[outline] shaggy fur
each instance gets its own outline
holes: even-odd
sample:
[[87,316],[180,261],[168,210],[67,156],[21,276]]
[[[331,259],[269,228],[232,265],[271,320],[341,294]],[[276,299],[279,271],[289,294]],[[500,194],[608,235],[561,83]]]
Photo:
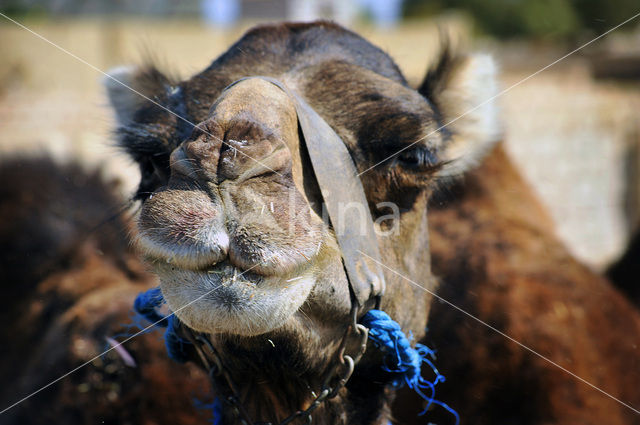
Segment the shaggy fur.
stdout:
[[[571,258],[549,230],[550,221],[504,154],[498,149],[464,183],[439,196],[430,207],[433,267],[440,278],[439,294],[626,402],[636,406],[640,403],[637,385],[639,371],[637,347],[639,314],[607,283]],[[125,225],[119,221],[101,226],[83,245],[74,241],[71,250],[64,249],[67,260],[36,278],[23,275],[21,282],[31,288],[15,299],[20,309],[4,315],[3,349],[0,372],[3,382],[18,383],[3,390],[2,407],[73,368],[106,347],[103,337],[122,332],[121,324],[130,322],[131,303],[136,293],[155,284],[128,249],[110,249],[108,239],[125,232]],[[438,386],[438,398],[451,404],[460,414],[464,423],[575,424],[636,424],[637,415],[447,305],[434,301],[425,342],[437,350],[437,364],[448,380]],[[93,423],[118,424],[204,424],[211,412],[194,408],[192,397],[209,400],[207,376],[191,365],[179,366],[169,360],[159,335],[146,333],[125,344],[139,366],[135,369],[127,368],[113,352],[10,411],[2,420],[7,424]],[[57,192],[56,202],[77,213],[99,207],[100,214],[88,222],[99,224],[105,211],[118,209],[118,203],[103,200],[90,202],[69,180],[90,182],[81,185],[92,193],[109,194],[109,188],[76,170],[58,167],[49,162],[20,160],[18,174],[0,165],[0,172],[16,191],[42,199]],[[451,418],[436,410],[418,418],[423,402],[409,391],[400,391],[393,412],[396,424],[450,423]],[[60,253],[61,243],[35,239],[56,229],[42,213],[31,221],[33,231],[23,233],[50,254]],[[27,212],[34,207],[24,195],[3,208],[3,219],[9,210]],[[3,268],[5,272],[21,270],[21,264],[31,264],[27,252],[16,246],[13,251],[19,260]],[[350,385],[370,390],[373,383],[356,375]],[[279,356],[291,356],[288,346],[275,341]],[[6,243],[14,235],[4,227],[0,239]],[[362,374],[379,375],[380,370],[374,367]],[[261,392],[272,388],[262,384]]]
[[[129,247],[126,237],[130,223],[119,214],[127,204],[114,195],[114,182],[105,183],[95,174],[90,174],[75,165],[60,166],[47,159],[17,158],[0,163],[0,176],[4,184],[0,196],[0,242],[2,246],[2,295],[11,299],[0,312],[3,325],[0,331],[0,381],[6,384],[0,390],[0,405],[3,409],[23,397],[59,377],[108,348],[105,337],[135,332],[122,327],[131,323],[131,304],[138,292],[156,284]],[[148,334],[135,338],[126,348],[138,362],[139,368],[127,368],[114,352],[95,360],[89,365],[2,415],[2,424],[157,424],[162,423],[203,424],[211,414],[195,410],[191,398],[209,399],[208,380],[195,366],[180,367],[169,362],[160,336]],[[180,398],[170,392],[179,388]]]
[[[636,409],[640,406],[640,316],[630,303],[603,278],[575,260],[553,234],[551,221],[501,148],[497,148],[481,166],[430,206],[433,269],[440,281],[439,295]],[[632,411],[483,325],[442,303],[434,301],[430,315],[426,343],[436,348],[439,369],[448,379],[439,389],[438,395],[455,407],[466,423],[481,424],[639,424],[640,417]],[[406,404],[396,407],[403,423],[417,424],[415,403],[420,401],[407,393],[398,397]],[[435,411],[431,421],[448,424],[446,417]]]

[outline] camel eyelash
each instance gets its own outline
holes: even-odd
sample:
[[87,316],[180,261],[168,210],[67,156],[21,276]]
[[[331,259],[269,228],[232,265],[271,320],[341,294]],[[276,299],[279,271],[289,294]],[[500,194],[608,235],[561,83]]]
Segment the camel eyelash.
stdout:
[[444,164],[444,163],[440,161],[438,157],[434,151],[423,146],[412,147],[397,154],[395,158],[394,165],[398,165],[408,170],[424,172],[434,172],[440,170]]

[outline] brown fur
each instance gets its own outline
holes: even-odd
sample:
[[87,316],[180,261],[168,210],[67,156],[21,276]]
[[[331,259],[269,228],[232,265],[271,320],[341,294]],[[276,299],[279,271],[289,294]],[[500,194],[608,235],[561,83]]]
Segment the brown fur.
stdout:
[[[461,185],[436,200],[430,209],[433,265],[441,280],[438,294],[635,407],[640,401],[636,384],[640,368],[637,362],[638,315],[606,282],[573,260],[548,230],[549,220],[500,149]],[[426,342],[437,350],[437,364],[448,380],[438,386],[438,398],[451,404],[460,414],[464,423],[573,424],[632,424],[638,422],[634,413],[480,324],[436,300],[432,309]],[[129,278],[112,260],[123,255],[98,244],[104,255],[96,255],[95,247],[74,249],[73,260],[39,284],[35,280],[29,296],[25,297],[20,321],[5,319],[7,334],[2,340],[11,342],[13,361],[3,354],[3,382],[18,382],[16,377],[23,376],[20,386],[7,387],[3,393],[3,406],[68,371],[104,347],[103,336],[120,333],[120,323],[128,323],[133,296],[152,283],[130,256],[128,264],[138,278]],[[93,423],[104,420],[106,424],[204,423],[209,413],[193,408],[191,396],[207,400],[207,379],[194,367],[180,366],[170,361],[156,333],[139,336],[126,346],[138,363],[138,369],[126,368],[116,355],[109,354],[104,362],[88,366],[10,412],[6,423]],[[451,423],[451,418],[436,410],[425,417],[416,417],[423,403],[409,391],[402,391],[394,408],[395,423]],[[35,169],[21,162],[37,183],[38,170],[46,169],[48,182],[56,175],[74,175],[68,170],[38,164]],[[93,349],[73,349],[79,339]],[[109,190],[98,185],[93,190],[107,194]],[[87,208],[86,201],[69,208]],[[36,189],[33,195],[45,195]],[[116,208],[113,203],[101,207]],[[38,376],[28,370],[40,370]]]
[[[498,149],[475,171],[447,196],[448,201],[432,205],[430,216],[433,269],[440,279],[439,295],[596,386],[635,408],[640,407],[640,315],[607,281],[576,261],[552,233],[550,220],[502,150]],[[506,423],[529,424],[638,424],[640,419],[636,413],[444,303],[434,302],[430,316],[427,343],[436,347],[440,370],[448,379],[438,390],[438,396],[457,409],[465,423],[484,424]],[[396,409],[403,422],[416,423],[416,408],[407,408],[406,404]],[[404,403],[419,402],[407,393]],[[435,412],[435,419],[448,420]]]
[[[95,174],[90,174],[75,165],[60,166],[47,159],[17,158],[0,163],[0,175],[4,184],[0,201],[0,240],[3,245],[2,272],[3,295],[12,298],[0,312],[3,325],[0,331],[0,380],[5,384],[0,391],[0,405],[4,408],[66,373],[108,348],[105,338],[127,331],[122,326],[131,323],[131,303],[137,294],[155,283],[130,249],[126,239],[129,223],[118,214],[124,204],[113,192],[113,183],[107,185]],[[115,353],[111,352],[2,415],[2,424],[98,423],[115,424],[204,423],[211,413],[196,410],[191,402],[193,397],[208,399],[208,381],[196,367],[181,367],[167,361],[164,345],[158,333],[138,336],[126,347],[139,364],[137,368],[126,367]],[[170,388],[179,388],[180,397],[175,397]]]

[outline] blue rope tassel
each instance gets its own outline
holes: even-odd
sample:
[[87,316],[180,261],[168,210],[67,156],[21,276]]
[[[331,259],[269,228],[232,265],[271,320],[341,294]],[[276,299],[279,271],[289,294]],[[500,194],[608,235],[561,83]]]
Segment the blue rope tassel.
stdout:
[[[445,381],[445,377],[439,373],[431,359],[435,358],[434,351],[421,344],[417,344],[412,348],[408,339],[397,322],[393,321],[386,313],[380,310],[371,310],[360,319],[362,324],[369,328],[369,339],[386,353],[385,363],[383,367],[386,371],[398,375],[392,380],[392,385],[397,388],[401,387],[405,384],[412,389],[422,398],[427,401],[427,405],[420,415],[424,415],[432,405],[439,405],[452,414],[456,420],[456,425],[459,425],[459,414],[445,403],[435,400],[435,385]],[[429,366],[436,375],[432,382],[421,376],[421,367],[423,363]]]
[[185,363],[188,359],[185,349],[185,345],[192,343],[179,337],[176,331],[176,327],[179,322],[173,313],[167,316],[163,316],[156,310],[165,303],[165,301],[159,287],[156,287],[139,294],[134,301],[134,309],[136,313],[152,323],[154,323],[154,327],[162,328],[166,328],[164,335],[166,349],[170,358],[175,361],[181,363]]
[[160,322],[156,325],[163,328],[164,328],[168,325],[164,317],[159,314],[156,309],[165,303],[165,301],[159,287],[156,287],[139,294],[134,301],[134,310],[136,313],[152,323]]

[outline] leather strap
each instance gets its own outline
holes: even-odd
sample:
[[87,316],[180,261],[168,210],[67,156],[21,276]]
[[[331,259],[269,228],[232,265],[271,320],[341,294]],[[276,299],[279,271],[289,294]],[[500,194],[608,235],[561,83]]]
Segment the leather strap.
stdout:
[[258,78],[274,84],[286,93],[294,103],[300,127],[302,131],[313,169],[318,184],[340,247],[348,281],[360,308],[373,306],[370,301],[377,299],[383,295],[385,288],[385,279],[379,264],[381,260],[372,218],[362,184],[350,154],[342,140],[325,120],[297,93],[278,80],[265,76],[244,77],[229,85],[227,89],[242,81],[253,78]]

